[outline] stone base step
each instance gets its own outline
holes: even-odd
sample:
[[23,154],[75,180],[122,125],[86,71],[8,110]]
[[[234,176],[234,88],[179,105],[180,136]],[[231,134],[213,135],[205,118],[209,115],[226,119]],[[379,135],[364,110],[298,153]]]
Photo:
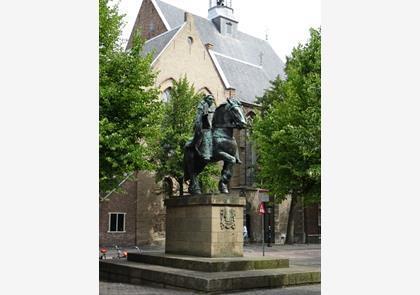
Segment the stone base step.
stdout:
[[192,256],[172,254],[165,254],[161,252],[156,253],[148,253],[144,254],[132,253],[128,253],[127,260],[132,261],[156,265],[207,272],[239,271],[262,269],[266,269],[285,268],[289,267],[289,259],[281,259],[269,257],[243,257],[221,258],[207,258]]
[[219,292],[246,289],[265,288],[273,288],[287,286],[320,283],[320,267],[294,266],[287,268],[269,269],[221,272],[205,272],[135,262],[122,259],[120,260],[100,260],[100,280],[136,284],[141,284],[149,282],[206,292]]

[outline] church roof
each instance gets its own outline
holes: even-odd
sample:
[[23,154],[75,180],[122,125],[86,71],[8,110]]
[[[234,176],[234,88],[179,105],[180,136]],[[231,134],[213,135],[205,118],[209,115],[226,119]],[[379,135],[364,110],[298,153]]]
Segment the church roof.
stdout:
[[151,53],[153,54],[153,60],[155,60],[174,37],[176,34],[180,29],[182,25],[177,27],[163,33],[157,36],[146,41],[143,48],[143,52],[144,54]]
[[[274,51],[267,41],[252,36],[237,30],[235,37],[221,34],[211,20],[193,14],[195,25],[204,44],[209,43],[213,44],[212,53],[212,58],[216,58],[215,62],[220,73],[227,87],[232,87],[236,89],[236,96],[242,101],[255,104],[256,97],[262,96],[265,90],[270,86],[269,81],[275,79],[277,75],[284,77],[284,64]],[[145,45],[145,50],[150,51],[153,46],[156,46],[156,50],[155,57],[163,50],[165,46],[176,33],[184,22],[184,15],[185,11],[181,9],[159,0],[155,1],[170,27],[171,31],[162,34],[148,41]]]

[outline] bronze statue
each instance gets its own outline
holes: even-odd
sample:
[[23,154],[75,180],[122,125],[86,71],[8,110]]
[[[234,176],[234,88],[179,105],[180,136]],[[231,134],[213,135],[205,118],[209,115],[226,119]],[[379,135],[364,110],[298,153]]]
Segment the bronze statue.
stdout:
[[190,144],[194,146],[199,154],[204,160],[209,161],[212,155],[212,123],[213,115],[215,110],[215,106],[214,99],[212,95],[206,95],[203,99],[199,104],[197,108],[197,112],[196,117],[194,124],[194,136]]
[[233,134],[233,128],[241,129],[246,128],[247,124],[243,111],[241,103],[235,98],[228,98],[226,102],[217,107],[213,114],[212,108],[213,106],[213,96],[206,96],[197,109],[197,115],[195,123],[195,131],[194,138],[186,144],[184,151],[184,181],[190,181],[188,190],[190,194],[201,194],[201,191],[197,176],[202,172],[206,165],[210,162],[224,161],[224,163],[219,184],[219,191],[222,193],[228,193],[228,185],[232,176],[232,169],[234,164],[241,163],[239,157],[237,144]]

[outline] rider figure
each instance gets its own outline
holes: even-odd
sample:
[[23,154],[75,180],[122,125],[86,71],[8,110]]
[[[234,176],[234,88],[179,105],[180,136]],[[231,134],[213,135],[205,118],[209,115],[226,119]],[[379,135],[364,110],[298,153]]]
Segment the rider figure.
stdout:
[[191,144],[194,145],[199,154],[203,157],[204,160],[208,161],[211,159],[213,150],[212,145],[212,121],[215,109],[215,104],[213,95],[206,95],[203,99],[199,104],[197,108],[197,112],[194,125],[194,136]]

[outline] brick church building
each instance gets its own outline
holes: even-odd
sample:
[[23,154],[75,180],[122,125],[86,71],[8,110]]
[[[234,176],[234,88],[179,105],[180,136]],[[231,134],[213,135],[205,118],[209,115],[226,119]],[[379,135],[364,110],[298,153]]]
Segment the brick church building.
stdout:
[[[153,53],[152,67],[158,72],[155,84],[161,91],[162,101],[170,100],[170,90],[174,81],[185,75],[198,91],[215,96],[217,105],[223,102],[229,97],[235,97],[242,102],[248,120],[252,120],[258,106],[256,98],[263,95],[264,91],[277,76],[284,77],[284,64],[267,41],[251,36],[239,30],[239,21],[234,12],[231,1],[209,0],[208,18],[195,15],[160,0],[143,0],[140,7],[127,47],[130,47],[134,32],[139,29],[146,40],[143,53]],[[163,203],[165,196],[160,184],[156,184],[153,173],[137,172],[134,180],[123,183],[124,193],[113,193],[107,200],[100,202],[100,244],[106,246],[117,244],[123,246],[165,243],[165,210]],[[265,240],[271,239],[271,243],[284,243],[286,235],[290,203],[290,197],[280,204],[275,204],[272,196],[255,183],[256,152],[246,130],[236,131],[235,136],[238,143],[242,165],[236,165],[231,182],[231,191],[246,196],[247,204],[244,218],[252,241],[261,241],[261,219],[257,213],[257,208],[261,200],[269,200],[265,220]],[[318,242],[320,238],[320,209],[318,205],[305,208],[300,206],[297,211],[295,222],[295,242]]]

